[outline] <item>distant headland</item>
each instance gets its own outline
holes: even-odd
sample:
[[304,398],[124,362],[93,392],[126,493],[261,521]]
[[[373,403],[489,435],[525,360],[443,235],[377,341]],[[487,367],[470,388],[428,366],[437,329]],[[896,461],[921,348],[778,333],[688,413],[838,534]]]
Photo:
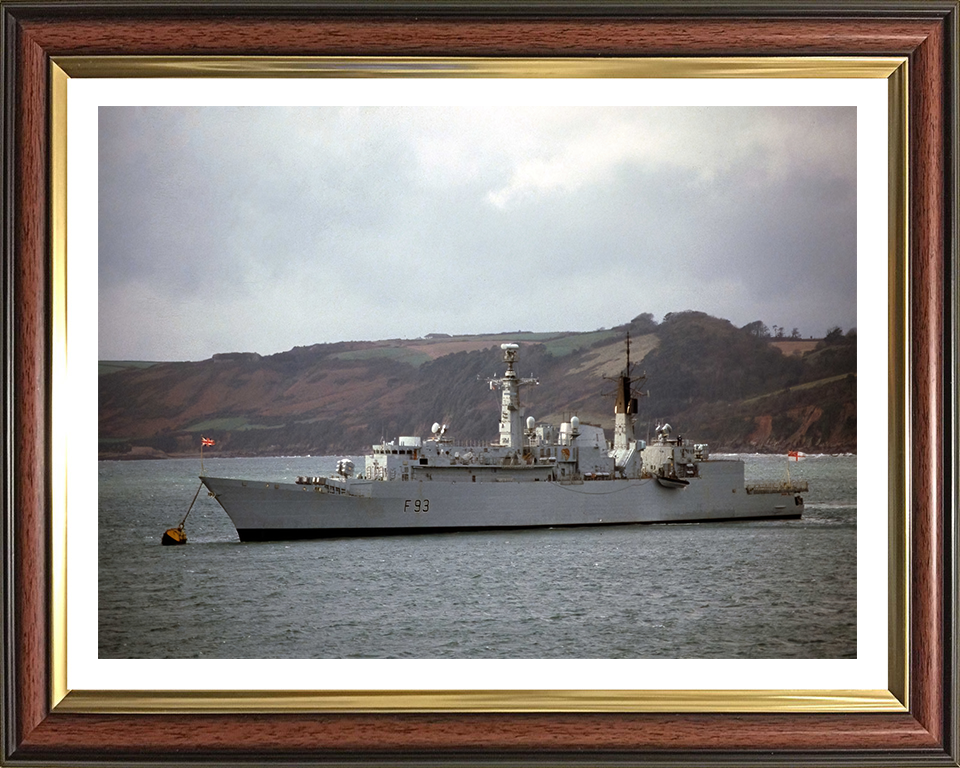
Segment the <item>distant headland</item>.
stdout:
[[420,338],[316,344],[266,356],[251,352],[226,352],[198,362],[101,361],[99,381],[99,454],[102,459],[149,458],[196,454],[201,435],[216,440],[211,456],[358,454],[382,437],[428,434],[432,423],[443,422],[462,439],[490,440],[490,423],[497,420],[499,400],[481,381],[498,369],[501,342],[510,341],[523,346],[522,373],[538,376],[539,385],[525,392],[525,414],[547,420],[572,416],[611,429],[614,405],[608,380],[623,367],[626,334],[631,336],[631,360],[646,380],[639,384],[638,434],[664,420],[717,452],[759,452],[856,453],[857,338],[855,329],[827,328],[823,339],[804,339],[758,321],[742,327],[700,312],[668,313],[658,324],[647,312],[620,326],[586,332],[516,332],[457,336],[436,332]]

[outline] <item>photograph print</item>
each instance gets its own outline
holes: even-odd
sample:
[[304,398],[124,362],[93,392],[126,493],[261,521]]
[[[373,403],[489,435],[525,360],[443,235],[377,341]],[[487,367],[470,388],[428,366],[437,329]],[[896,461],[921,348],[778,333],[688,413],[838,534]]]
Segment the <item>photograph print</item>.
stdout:
[[857,111],[856,107],[496,107],[480,106],[222,107],[100,106],[98,121],[98,652],[101,659],[849,659],[857,658]]

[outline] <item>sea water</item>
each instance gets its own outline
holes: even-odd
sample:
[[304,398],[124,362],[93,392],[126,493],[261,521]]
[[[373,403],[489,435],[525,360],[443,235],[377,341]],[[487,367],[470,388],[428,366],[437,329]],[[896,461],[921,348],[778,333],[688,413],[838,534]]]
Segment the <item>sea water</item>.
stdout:
[[[163,531],[180,523],[198,487],[199,460],[99,461],[98,560],[98,637],[100,658],[450,658],[624,659],[629,658],[820,659],[856,657],[857,474],[855,456],[814,456],[790,465],[783,456],[745,456],[748,482],[782,479],[788,466],[793,479],[809,481],[803,520],[478,532],[304,541],[241,543],[227,515],[203,488],[186,522],[188,545],[160,546]],[[203,459],[209,475],[279,481],[333,472],[337,457]]]

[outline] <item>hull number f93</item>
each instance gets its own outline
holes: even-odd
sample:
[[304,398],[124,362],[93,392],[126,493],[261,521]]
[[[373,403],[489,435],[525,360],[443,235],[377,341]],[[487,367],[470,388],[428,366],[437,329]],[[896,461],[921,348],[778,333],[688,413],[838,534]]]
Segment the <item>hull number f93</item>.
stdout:
[[427,513],[429,510],[429,499],[418,499],[412,500],[408,499],[405,500],[404,509],[405,512],[411,510],[415,513]]

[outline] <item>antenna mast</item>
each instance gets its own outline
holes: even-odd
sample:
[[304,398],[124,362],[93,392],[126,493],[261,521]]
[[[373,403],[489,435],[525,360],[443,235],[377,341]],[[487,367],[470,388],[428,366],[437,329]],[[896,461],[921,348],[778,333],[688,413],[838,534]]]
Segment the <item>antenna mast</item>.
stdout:
[[499,445],[508,447],[523,448],[522,414],[520,403],[520,390],[523,386],[540,383],[536,378],[519,378],[514,369],[514,364],[517,360],[519,346],[514,343],[500,344],[503,351],[503,360],[507,365],[507,369],[502,377],[487,379],[491,389],[501,388],[501,412]]
[[636,416],[638,409],[638,396],[643,396],[642,392],[635,396],[632,390],[631,384],[637,381],[645,381],[645,375],[631,377],[630,347],[631,343],[630,335],[628,330],[625,341],[626,351],[626,366],[616,379],[617,385],[615,407],[614,448],[619,450],[627,448],[631,439],[634,439],[634,429]]

